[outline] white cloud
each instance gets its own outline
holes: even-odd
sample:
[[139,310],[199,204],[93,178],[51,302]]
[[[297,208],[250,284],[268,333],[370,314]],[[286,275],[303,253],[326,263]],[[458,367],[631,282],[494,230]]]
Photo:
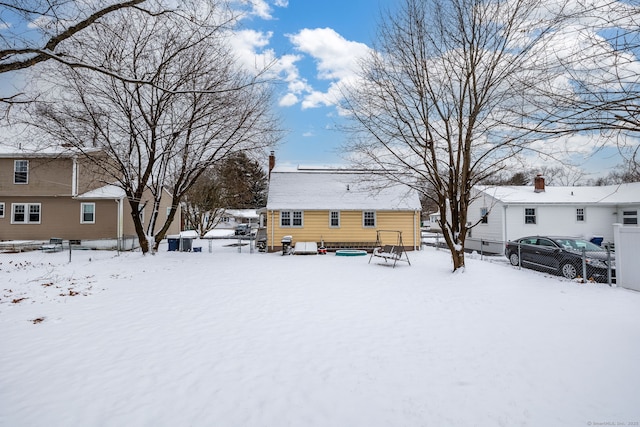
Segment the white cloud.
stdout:
[[316,29],[304,29],[299,32],[288,37],[297,50],[309,55],[316,61],[319,79],[331,81],[326,93],[306,87],[307,94],[302,102],[302,109],[336,105],[341,96],[339,87],[342,83],[355,79],[358,68],[358,59],[370,54],[370,48],[362,43],[347,40],[331,28],[320,28]]
[[281,98],[278,104],[280,106],[284,107],[288,107],[297,104],[299,101],[298,97],[295,94],[291,93],[287,93],[286,95]]
[[316,135],[313,132],[309,131],[302,133],[302,136],[306,138],[307,137],[312,137]]
[[317,61],[318,71],[318,77],[322,79],[331,80],[337,80],[353,76],[358,67],[358,59],[363,57],[369,54],[370,48],[362,43],[347,40],[331,28],[320,28],[316,29],[303,29],[299,33],[288,36],[290,40],[297,50],[308,54]]
[[[250,7],[249,15],[258,17],[262,19],[269,20],[273,19],[272,12],[272,7],[269,1],[265,0],[241,0],[241,4],[248,4]],[[273,5],[277,7],[288,7],[288,0],[273,0]]]

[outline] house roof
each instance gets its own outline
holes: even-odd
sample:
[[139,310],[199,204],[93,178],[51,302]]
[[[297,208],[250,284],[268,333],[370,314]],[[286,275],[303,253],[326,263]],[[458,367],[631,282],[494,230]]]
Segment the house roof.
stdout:
[[546,186],[544,192],[534,193],[534,186],[476,186],[476,189],[506,204],[555,204],[559,205],[574,204],[625,205],[640,204],[640,182],[603,186]]
[[89,153],[97,153],[103,150],[96,148],[87,148],[82,151],[72,147],[67,148],[58,146],[39,148],[34,146],[19,148],[9,146],[0,147],[0,158],[15,158],[19,159],[40,158],[70,158]]
[[233,217],[239,218],[254,219],[260,218],[256,210],[257,209],[225,209],[223,215]]
[[379,189],[374,189],[372,183],[374,179],[379,179],[367,171],[329,168],[276,168],[271,173],[268,196],[267,209],[272,210],[298,209],[305,210],[407,210],[415,211],[421,209],[419,198],[416,192],[405,187],[397,186]]
[[122,199],[126,197],[125,191],[121,188],[114,185],[105,185],[105,186],[97,188],[93,190],[86,192],[75,197],[77,199],[83,199],[92,200],[99,199]]

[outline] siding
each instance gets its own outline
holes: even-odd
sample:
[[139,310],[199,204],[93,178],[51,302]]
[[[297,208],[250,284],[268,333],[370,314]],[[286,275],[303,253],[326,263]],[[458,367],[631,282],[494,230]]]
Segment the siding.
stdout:
[[[2,158],[0,161],[0,197],[13,196],[33,196],[37,195],[50,196],[70,196],[72,191],[72,160],[68,158]],[[14,184],[14,160],[28,160],[29,164],[27,184]]]
[[[362,211],[340,211],[340,228],[329,228],[329,211],[304,211],[303,220],[303,227],[280,227],[280,218],[279,211],[267,211],[267,222],[268,246],[278,251],[281,247],[281,240],[284,235],[292,235],[294,243],[298,241],[355,242],[376,242],[376,230],[402,230],[403,242],[408,249],[419,246],[419,213],[408,211],[376,211],[376,228],[363,228],[362,223]],[[396,244],[397,236],[393,233],[382,233],[383,244]]]
[[[0,219],[0,240],[47,240],[52,237],[59,237],[65,239],[86,239],[117,238],[117,204],[111,200],[96,201],[95,224],[80,224],[81,201],[68,198],[46,197],[2,197],[1,202],[5,202],[5,217]],[[11,203],[41,203],[41,224],[11,224]]]

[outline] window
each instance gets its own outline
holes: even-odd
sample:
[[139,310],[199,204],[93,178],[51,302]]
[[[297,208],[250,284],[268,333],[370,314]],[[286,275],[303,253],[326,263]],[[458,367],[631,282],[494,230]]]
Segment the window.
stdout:
[[0,218],[4,218],[5,214],[5,204],[4,202],[0,202]]
[[369,228],[377,226],[376,225],[376,216],[374,211],[364,211],[363,214],[363,227]]
[[28,184],[28,160],[14,160],[14,184]]
[[12,204],[12,223],[32,224],[36,224],[40,223],[41,219],[41,206],[39,203],[29,204],[22,203],[18,204]]
[[332,228],[339,228],[340,226],[340,212],[338,211],[330,211],[330,221],[329,226]]
[[534,208],[525,208],[525,224],[536,224],[536,209]]
[[488,214],[489,212],[487,207],[483,207],[480,209],[481,219],[480,223],[485,224],[489,223],[488,222]]
[[81,224],[95,224],[95,203],[81,203]]
[[290,227],[291,225],[291,213],[287,211],[281,211],[280,214],[281,227]]
[[583,208],[577,208],[576,211],[576,221],[580,222],[584,222],[585,220],[585,209]]
[[172,207],[167,207],[166,210],[166,217],[168,218],[170,216],[171,208]]
[[145,209],[143,206],[143,208],[139,210],[139,215],[138,213],[140,220],[141,223],[144,227],[144,220],[145,216],[144,213]]
[[280,211],[280,227],[303,227],[303,211]]
[[623,224],[628,225],[637,225],[638,223],[638,216],[637,211],[623,211]]

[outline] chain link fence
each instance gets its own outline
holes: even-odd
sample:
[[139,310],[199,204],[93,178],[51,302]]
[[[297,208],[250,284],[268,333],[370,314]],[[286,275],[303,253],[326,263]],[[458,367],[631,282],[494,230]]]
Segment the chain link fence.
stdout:
[[526,268],[556,274],[572,280],[577,279],[611,284],[615,282],[615,252],[612,244],[607,244],[600,246],[585,240],[574,238],[550,238],[537,236],[524,238],[506,243],[505,254],[512,265],[519,268]]

